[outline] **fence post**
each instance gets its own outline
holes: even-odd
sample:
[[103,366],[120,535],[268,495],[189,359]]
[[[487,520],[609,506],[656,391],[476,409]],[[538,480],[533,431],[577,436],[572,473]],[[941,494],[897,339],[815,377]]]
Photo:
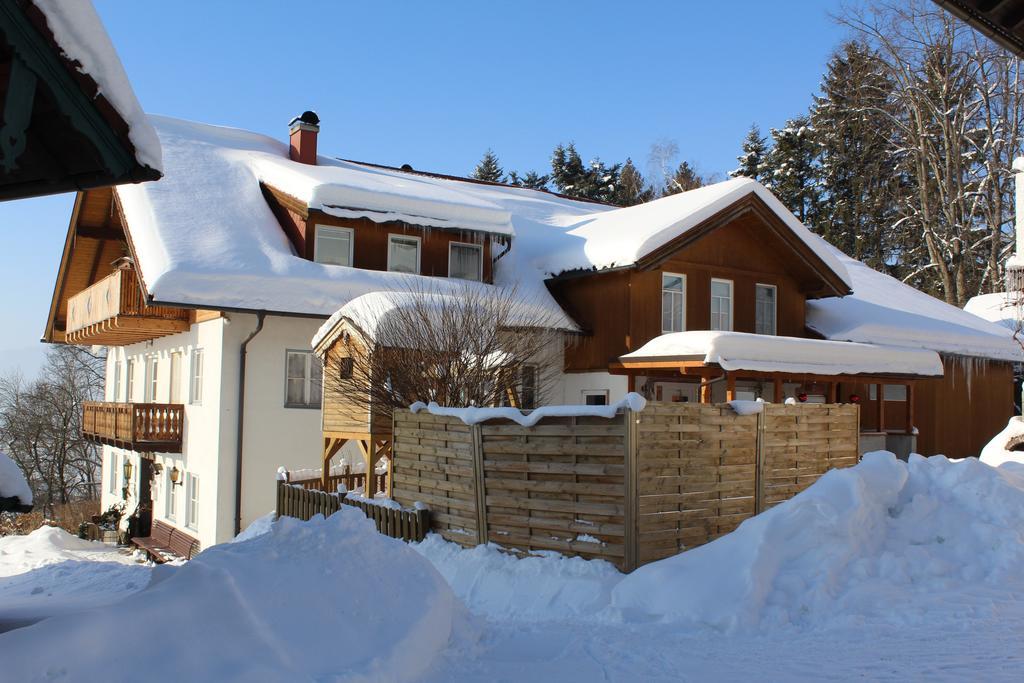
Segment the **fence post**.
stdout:
[[757,415],[755,438],[755,479],[754,514],[760,514],[764,508],[765,484],[764,478],[765,462],[765,432],[766,412],[771,409],[771,404],[763,404],[762,410]]
[[471,428],[474,486],[476,501],[477,544],[486,544],[488,540],[485,481],[481,427],[479,424],[473,424]]
[[625,486],[624,525],[624,549],[623,568],[624,572],[630,572],[637,568],[639,561],[639,532],[638,528],[639,508],[638,481],[639,474],[638,467],[638,456],[637,419],[633,411],[627,408],[623,411],[624,427],[624,482]]

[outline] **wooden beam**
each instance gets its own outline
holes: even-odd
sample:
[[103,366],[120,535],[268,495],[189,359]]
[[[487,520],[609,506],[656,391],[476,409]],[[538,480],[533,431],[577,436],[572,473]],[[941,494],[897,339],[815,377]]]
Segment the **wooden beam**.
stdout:
[[700,390],[700,403],[712,403],[712,390],[713,388],[710,380],[701,381]]
[[726,373],[726,401],[734,401],[736,398],[736,378],[734,374]]
[[829,382],[828,399],[828,403],[834,404],[837,403],[837,390],[838,382]]
[[907,434],[913,434],[915,417],[914,398],[914,387],[912,383],[908,383],[906,386],[906,401],[907,423],[906,428]]
[[783,403],[784,399],[784,390],[783,383],[780,377],[775,377],[773,380],[773,402],[778,403]]
[[876,403],[877,425],[877,429],[880,433],[885,431],[884,406],[884,384],[880,383],[876,383]]

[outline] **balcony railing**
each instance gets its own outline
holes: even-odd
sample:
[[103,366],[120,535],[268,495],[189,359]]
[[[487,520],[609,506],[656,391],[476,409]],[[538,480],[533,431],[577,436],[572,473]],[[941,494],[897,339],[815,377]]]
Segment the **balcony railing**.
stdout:
[[147,305],[137,282],[134,271],[128,268],[118,270],[68,299],[66,338],[69,343],[78,344],[124,345],[152,339],[185,330],[189,328],[188,310],[170,307]]
[[181,453],[184,415],[184,406],[179,404],[141,403],[87,402],[83,408],[83,435],[87,440],[137,451]]

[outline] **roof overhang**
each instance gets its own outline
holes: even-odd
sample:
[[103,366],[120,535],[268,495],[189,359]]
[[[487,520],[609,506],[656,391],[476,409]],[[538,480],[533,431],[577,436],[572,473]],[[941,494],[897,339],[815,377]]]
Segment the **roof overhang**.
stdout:
[[997,43],[1019,57],[1024,57],[1024,3],[1020,0],[933,0],[936,4],[942,7]]

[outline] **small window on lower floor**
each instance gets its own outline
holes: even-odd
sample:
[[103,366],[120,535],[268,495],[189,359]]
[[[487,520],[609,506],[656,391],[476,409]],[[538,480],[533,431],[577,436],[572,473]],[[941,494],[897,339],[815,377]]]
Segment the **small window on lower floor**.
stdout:
[[609,401],[608,392],[607,390],[583,390],[584,405],[608,405]]
[[187,490],[186,505],[186,526],[194,530],[198,530],[198,518],[199,484],[198,477],[190,473],[187,477],[186,486]]
[[286,356],[285,407],[292,408],[319,408],[321,404],[323,373],[322,366],[318,358],[310,351],[297,351],[288,350]]
[[[884,401],[905,402],[907,399],[907,386],[902,384],[886,384],[884,387]],[[869,397],[872,401],[877,400],[877,385],[871,384],[869,388]]]

